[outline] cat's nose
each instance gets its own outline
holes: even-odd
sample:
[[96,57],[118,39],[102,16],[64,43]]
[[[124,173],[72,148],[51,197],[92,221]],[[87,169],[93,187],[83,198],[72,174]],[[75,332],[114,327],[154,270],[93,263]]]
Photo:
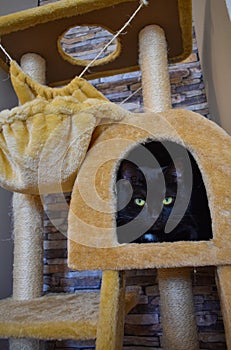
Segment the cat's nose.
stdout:
[[155,209],[153,209],[149,211],[150,219],[152,222],[152,224],[157,220],[160,215],[161,211],[161,208],[157,209],[156,207]]

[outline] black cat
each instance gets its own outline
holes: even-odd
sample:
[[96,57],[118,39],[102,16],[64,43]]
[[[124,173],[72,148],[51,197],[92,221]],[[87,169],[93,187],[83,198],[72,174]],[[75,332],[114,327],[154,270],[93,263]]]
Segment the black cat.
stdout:
[[119,243],[141,243],[164,242],[208,240],[212,238],[211,221],[206,192],[200,171],[193,157],[188,153],[184,147],[172,142],[157,142],[153,141],[137,147],[132,150],[127,157],[128,160],[122,160],[117,175],[117,237]]

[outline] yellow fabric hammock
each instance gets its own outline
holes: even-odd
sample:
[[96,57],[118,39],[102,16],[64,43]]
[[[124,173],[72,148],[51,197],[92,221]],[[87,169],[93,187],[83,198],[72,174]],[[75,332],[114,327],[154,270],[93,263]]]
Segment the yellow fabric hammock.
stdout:
[[120,113],[111,113],[112,104],[90,84],[83,79],[77,77],[63,88],[50,88],[37,83],[22,71],[15,61],[11,61],[11,79],[20,101],[23,105],[16,107],[11,110],[5,110],[0,113],[0,182],[1,186],[11,191],[34,194],[71,191],[78,170],[85,156],[91,139],[92,133],[96,126],[103,119],[108,121],[119,120],[124,116]]

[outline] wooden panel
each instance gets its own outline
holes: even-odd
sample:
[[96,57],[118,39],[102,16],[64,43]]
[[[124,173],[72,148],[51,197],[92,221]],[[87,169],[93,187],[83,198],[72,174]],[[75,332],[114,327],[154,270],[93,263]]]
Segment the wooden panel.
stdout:
[[[81,72],[83,67],[72,64],[61,56],[57,47],[57,40],[65,31],[71,27],[81,25],[95,25],[104,27],[109,29],[112,33],[116,33],[127,21],[139,5],[139,1],[135,0],[117,0],[112,7],[113,0],[102,8],[89,11],[89,6],[84,9],[77,5],[79,1],[75,1],[76,5],[71,14],[68,8],[63,7],[62,11],[58,11],[59,2],[34,9],[22,12],[19,17],[7,16],[0,17],[0,28],[1,42],[13,59],[19,61],[22,55],[29,52],[37,53],[44,57],[47,63],[47,80],[48,84],[56,84],[62,81],[68,81]],[[150,0],[148,5],[142,8],[125,31],[119,38],[122,48],[120,55],[113,61],[105,65],[92,67],[85,77],[92,78],[98,76],[110,75],[115,73],[138,69],[138,35],[141,29],[147,25],[156,24],[160,26],[164,29],[168,45],[168,55],[171,62],[180,60],[185,58],[191,53],[191,28],[192,24],[191,13],[191,0]],[[99,2],[95,1],[84,1],[91,4],[91,9]],[[4,55],[0,52],[0,57],[1,61],[5,61]],[[67,2],[62,1],[63,5]],[[73,4],[73,1],[68,4]]]

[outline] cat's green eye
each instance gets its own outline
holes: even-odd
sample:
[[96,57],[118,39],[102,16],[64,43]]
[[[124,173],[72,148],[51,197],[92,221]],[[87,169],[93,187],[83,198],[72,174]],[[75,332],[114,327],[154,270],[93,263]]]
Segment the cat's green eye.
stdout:
[[166,206],[171,205],[173,201],[173,197],[167,197],[163,200],[163,204]]
[[136,198],[134,201],[136,205],[140,206],[141,207],[145,205],[145,200],[141,198]]

